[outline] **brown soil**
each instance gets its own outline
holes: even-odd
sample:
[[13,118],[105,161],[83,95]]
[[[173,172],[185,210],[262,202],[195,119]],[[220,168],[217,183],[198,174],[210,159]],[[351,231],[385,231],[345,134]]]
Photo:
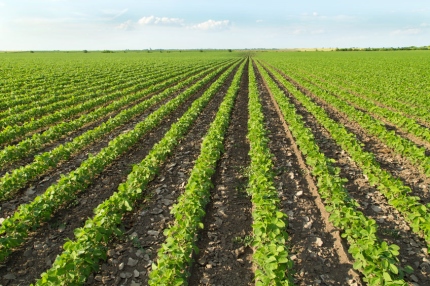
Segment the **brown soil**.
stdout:
[[231,75],[223,87],[214,97],[199,117],[189,132],[174,151],[161,169],[158,176],[146,187],[144,196],[141,201],[136,202],[138,207],[124,218],[124,228],[126,235],[121,238],[117,238],[108,245],[108,260],[101,264],[100,271],[89,277],[87,285],[129,285],[133,283],[141,283],[141,285],[147,285],[149,271],[152,263],[156,258],[158,249],[164,241],[163,230],[173,222],[174,218],[170,213],[171,208],[183,191],[188,177],[200,152],[200,147],[202,139],[214,118],[225,93],[233,78]]
[[[388,130],[392,130],[399,136],[409,140],[415,144],[419,147],[426,148],[428,152],[430,149],[430,142],[427,141],[412,134],[407,132],[404,128],[396,126],[387,119],[374,113],[359,107],[355,104],[349,101],[345,101],[356,109],[364,113],[368,113],[373,118],[382,122]],[[339,99],[344,100],[336,94],[330,91],[323,87],[319,84],[315,83],[308,79],[305,81],[307,81],[311,84],[329,92],[333,96],[337,97]],[[392,109],[382,105],[375,101],[371,100],[372,103],[378,106],[389,110],[398,113],[397,109],[393,111]],[[352,94],[363,98],[363,96],[356,94],[358,93],[353,93],[349,92]],[[365,100],[370,100],[368,99],[364,97]],[[402,114],[403,116],[407,115]],[[425,128],[427,127],[422,127]]]
[[[414,275],[418,280],[418,285],[427,285],[430,281],[429,277],[430,271],[427,252],[425,241],[412,232],[410,228],[400,213],[388,204],[384,196],[380,194],[376,188],[370,186],[359,167],[355,164],[345,151],[342,150],[331,137],[330,135],[317,121],[296,99],[286,92],[289,96],[290,100],[295,104],[299,114],[303,116],[306,126],[311,129],[313,134],[320,149],[327,157],[335,159],[334,166],[341,168],[341,177],[349,179],[345,186],[351,197],[355,199],[360,205],[360,210],[368,217],[376,220],[378,227],[378,236],[380,239],[399,246],[400,248],[400,253],[399,257],[402,268],[408,265],[414,268]],[[410,275],[405,278],[411,284],[417,281],[413,280]]]
[[293,138],[282,118],[279,109],[268,92],[260,75],[257,75],[260,92],[262,96],[263,109],[267,123],[267,130],[270,130],[270,148],[273,155],[275,167],[278,173],[275,182],[280,195],[282,208],[288,215],[288,224],[289,244],[291,248],[291,258],[294,263],[294,279],[295,285],[362,285],[357,273],[352,269],[352,265],[343,245],[338,232],[328,220],[328,215],[321,201],[314,181]]
[[[136,116],[126,123],[118,127],[111,132],[104,134],[104,136],[92,144],[91,144],[76,154],[71,156],[71,157],[68,161],[59,163],[56,168],[46,173],[39,178],[30,182],[16,194],[13,199],[1,203],[0,217],[6,217],[12,214],[20,204],[29,202],[37,196],[45,191],[46,187],[57,181],[60,177],[61,174],[65,174],[76,168],[86,159],[89,154],[96,154],[103,148],[107,146],[110,140],[127,131],[133,129],[134,125],[145,119],[147,116],[191,85],[183,88],[159,103],[149,108],[141,114]],[[56,143],[55,146],[65,143],[68,139],[64,139]],[[90,127],[87,127],[79,133],[82,133],[90,129]],[[30,159],[27,163],[31,163],[33,159]],[[53,149],[54,145],[48,148]],[[49,151],[48,149],[43,151]]]
[[[33,153],[20,160],[2,168],[0,172],[0,176],[2,176],[7,172],[11,172],[15,169],[30,163],[34,161],[34,156],[41,153],[50,151],[62,144],[64,144],[70,141],[88,131],[95,128],[105,122],[110,118],[114,117],[120,112],[144,101],[148,99],[154,95],[163,91],[177,84],[178,82],[168,86],[161,91],[152,93],[138,99],[108,114],[93,122],[86,124],[77,130],[71,132],[63,136],[59,139],[44,145],[44,148],[39,151]],[[174,96],[170,96],[170,97],[164,100],[160,103],[154,107],[160,106]],[[113,130],[111,133],[106,133],[105,136],[115,137],[115,135],[112,135]],[[42,133],[47,129],[37,132]],[[114,101],[112,101],[106,104],[108,105]],[[189,87],[196,82],[191,83]],[[133,93],[139,92],[146,89],[141,90]],[[183,91],[186,87],[182,89]]]
[[379,140],[377,137],[369,135],[360,125],[353,121],[349,121],[344,113],[340,112],[322,100],[305,88],[301,86],[295,81],[284,74],[285,78],[297,87],[298,90],[310,97],[319,105],[324,108],[329,116],[334,120],[341,123],[348,131],[356,135],[358,140],[360,140],[364,145],[364,150],[368,152],[373,153],[381,168],[391,173],[394,177],[398,177],[406,185],[410,187],[412,191],[411,195],[420,197],[421,203],[426,204],[430,202],[430,178],[428,178],[423,174],[419,168],[410,163],[410,161],[397,154]]
[[252,210],[250,199],[246,192],[247,181],[246,172],[249,162],[249,144],[246,137],[248,114],[246,107],[248,103],[248,63],[242,76],[240,89],[232,112],[230,124],[226,134],[224,142],[225,150],[218,164],[217,170],[213,180],[215,186],[211,193],[211,199],[206,208],[206,215],[203,222],[205,226],[204,230],[200,233],[197,246],[200,250],[199,254],[194,257],[198,263],[194,263],[188,285],[253,285],[252,250],[245,240],[252,236],[252,218],[251,214]]
[[[363,285],[359,274],[353,270],[347,244],[340,236],[340,232],[330,223],[313,178],[296,143],[279,111],[261,76],[254,65],[269,139],[269,147],[273,156],[276,187],[281,200],[280,209],[288,215],[288,228],[290,256],[294,263],[294,285]],[[199,234],[197,244],[200,251],[195,257],[188,283],[192,285],[253,285],[255,267],[252,263],[252,248],[248,245],[252,234],[252,203],[246,192],[249,157],[249,143],[246,138],[248,114],[248,77],[245,69],[224,144],[225,149],[218,163],[216,173],[212,179],[214,186],[203,223],[205,227]],[[142,197],[136,204],[134,210],[123,218],[123,236],[114,238],[107,246],[108,259],[100,263],[100,270],[89,277],[86,285],[147,285],[149,271],[165,238],[162,232],[175,220],[169,211],[182,193],[189,175],[200,152],[201,141],[206,133],[233,78],[233,72],[221,89],[212,99],[178,146],[159,171],[159,175],[148,185]],[[101,173],[87,190],[78,195],[77,199],[56,212],[51,220],[32,232],[24,245],[15,250],[0,267],[0,285],[28,285],[36,280],[40,274],[49,268],[57,255],[61,253],[65,239],[74,239],[73,230],[82,226],[86,219],[93,216],[93,209],[112,194],[131,171],[133,165],[140,162],[171,126],[187,109],[193,101],[208,88],[208,84],[168,117],[156,128]],[[388,204],[383,196],[371,186],[346,152],[339,148],[326,130],[284,89],[285,93],[303,117],[306,126],[311,129],[321,150],[326,156],[335,160],[334,166],[341,168],[341,176],[348,179],[345,186],[350,194],[360,205],[360,210],[367,216],[376,220],[379,228],[378,237],[382,240],[399,245],[401,266],[411,265],[415,270],[414,276],[405,277],[410,285],[429,285],[430,269],[429,256],[423,240],[412,232],[402,216]],[[358,125],[348,121],[343,114],[333,109],[286,76],[295,85],[328,111],[330,116],[343,124],[363,142],[366,150],[375,153],[382,167],[400,178],[414,190],[414,194],[419,194],[424,202],[430,201],[426,187],[429,183],[418,170],[391,152],[375,138],[367,135]],[[28,202],[58,180],[61,174],[65,174],[79,166],[88,155],[98,153],[112,138],[132,128],[163,102],[119,128],[21,190],[15,199],[4,202],[1,206],[0,217],[11,215],[19,204]],[[62,139],[53,145],[69,140]]]
[[[96,178],[93,184],[87,189],[91,191],[80,193],[76,200],[57,212],[51,220],[32,233],[24,245],[15,250],[10,256],[0,267],[0,285],[15,285],[19,284],[28,285],[36,280],[41,273],[49,268],[55,258],[61,251],[66,238],[74,239],[73,230],[83,225],[85,219],[93,216],[93,209],[116,191],[119,184],[125,180],[133,165],[140,162],[144,158],[155,143],[159,141],[170,127],[188,108],[195,99],[199,97],[210,84],[209,83],[171,114],[155,129],[145,136],[126,153],[119,158]],[[41,193],[58,178],[60,170],[63,174],[77,167],[87,155],[97,153],[101,147],[106,145],[111,138],[106,137],[98,145],[95,151],[94,146],[77,156],[75,160],[71,161],[72,165],[66,163],[54,173],[41,178],[39,182],[33,185],[36,186],[34,195]],[[122,127],[123,131],[133,128],[134,124],[144,119],[148,113],[137,118],[131,123]],[[4,278],[8,273],[16,276],[16,280],[8,280]]]
[[[417,121],[417,125],[418,124],[425,128],[430,128],[430,123],[427,122],[420,118],[415,115],[405,113],[401,110],[397,109],[397,108],[386,105],[380,102],[375,99],[369,97],[369,95],[364,95],[352,89],[352,87],[345,87],[344,84],[346,83],[342,83],[342,85],[338,85],[339,88],[355,96],[362,98],[362,99],[370,101],[377,106],[391,111],[394,112],[402,114],[404,116]],[[327,82],[325,79],[314,74],[310,74],[308,75],[312,77],[322,81]],[[307,80],[313,84],[314,84],[311,80]],[[402,103],[410,106],[410,105],[411,104]],[[400,102],[397,100],[393,100],[398,102]],[[304,72],[306,71],[301,71]]]

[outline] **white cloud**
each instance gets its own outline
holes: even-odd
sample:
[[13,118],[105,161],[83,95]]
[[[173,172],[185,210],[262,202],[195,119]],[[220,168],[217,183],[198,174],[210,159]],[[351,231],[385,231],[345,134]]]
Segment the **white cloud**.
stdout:
[[231,24],[229,20],[213,21],[215,20],[210,20],[191,26],[191,28],[202,30],[224,30],[229,28]]
[[265,22],[263,20],[259,19],[255,21],[257,22],[255,23],[260,23]]
[[122,23],[115,27],[116,29],[121,30],[129,31],[134,29],[134,23],[130,20],[127,21]]
[[151,15],[152,16],[146,16],[139,19],[137,23],[144,26],[146,25],[171,26],[185,27],[187,28],[200,30],[207,31],[212,31],[223,30],[227,29],[231,26],[231,22],[228,20],[224,20],[216,21],[211,19],[201,23],[195,24],[187,24],[184,19],[180,18],[159,17]]
[[138,20],[138,23],[141,25],[162,25],[179,26],[183,26],[184,24],[184,19],[178,18],[158,17],[152,16],[148,16],[150,17],[144,17]]
[[312,15],[314,16],[318,16],[318,13],[317,12],[313,12]]

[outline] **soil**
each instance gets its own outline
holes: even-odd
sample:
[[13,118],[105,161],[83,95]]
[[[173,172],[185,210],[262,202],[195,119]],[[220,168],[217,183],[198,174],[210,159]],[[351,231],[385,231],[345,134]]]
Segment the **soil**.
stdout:
[[340,123],[350,132],[356,135],[356,138],[361,141],[364,145],[363,149],[368,152],[373,153],[377,161],[383,169],[402,180],[405,185],[411,188],[412,192],[411,195],[420,197],[421,203],[426,204],[430,202],[430,179],[425,176],[418,167],[414,166],[410,161],[395,153],[375,136],[370,135],[356,122],[348,120],[346,115],[342,112],[332,107],[295,81],[284,74],[285,78],[297,87],[297,89],[313,99],[318,104],[325,109],[328,115],[334,120]]
[[[156,94],[158,92],[153,92],[134,101],[104,116],[97,120],[90,123],[86,124],[77,130],[71,132],[52,142],[46,143],[40,151],[33,152],[24,158],[13,163],[2,167],[0,171],[0,176],[2,176],[7,172],[11,172],[15,169],[30,163],[34,160],[34,156],[41,153],[48,152],[52,150],[58,146],[66,143],[81,135],[89,130],[93,129],[105,122],[110,118],[114,117],[120,112],[144,101]],[[169,100],[172,96],[164,100],[155,106],[160,106]],[[164,90],[173,86],[178,83],[175,83],[168,86],[163,89]],[[42,133],[47,130],[44,127],[44,130],[40,130],[36,133]],[[102,106],[106,106],[114,101],[110,101]],[[139,92],[142,90],[134,92],[135,93]],[[110,136],[113,138],[115,137],[112,135]],[[109,133],[104,135],[110,135]],[[99,106],[95,108],[99,108]]]
[[[400,213],[388,204],[384,196],[378,192],[376,188],[370,186],[368,181],[360,169],[347,154],[335,142],[330,135],[317,121],[288,91],[284,89],[289,96],[290,100],[294,103],[299,113],[304,118],[306,126],[311,129],[313,134],[320,149],[326,156],[335,160],[334,166],[341,169],[341,177],[348,179],[348,183],[344,184],[350,196],[360,204],[359,210],[364,213],[367,217],[374,219],[378,225],[378,230],[377,234],[380,239],[388,243],[400,246],[400,265],[403,267],[410,265],[414,270],[414,280],[407,274],[405,280],[414,285],[426,285],[430,283],[430,268],[428,262],[428,255],[425,241],[421,238],[412,232],[409,226]],[[337,116],[339,112],[334,111],[310,92],[306,90],[306,94],[314,99],[319,104],[325,108],[328,113],[336,120],[341,122],[352,132],[358,128],[358,125],[346,121],[343,117]],[[300,89],[305,89],[291,79],[288,79]]]
[[[256,75],[275,172],[275,183],[280,200],[280,210],[288,215],[287,233],[290,259],[294,262],[292,277],[295,285],[364,285],[361,275],[354,270],[346,242],[341,237],[341,231],[332,225],[305,160],[263,79],[252,61],[248,60],[241,82],[224,142],[225,149],[218,163],[216,172],[212,179],[211,200],[206,207],[203,230],[198,233],[197,245],[200,251],[194,254],[194,262],[190,269],[189,285],[254,285],[254,266],[252,260],[253,249],[250,244],[252,237],[252,204],[246,189],[248,183],[249,143],[247,139],[248,103],[248,65],[254,68]],[[233,72],[223,86],[214,96],[183,139],[163,165],[155,179],[148,184],[141,199],[136,202],[133,211],[124,216],[122,225],[123,235],[115,238],[106,245],[108,258],[99,264],[99,271],[90,275],[85,285],[123,285],[142,286],[148,284],[148,274],[160,248],[165,239],[163,231],[175,221],[170,210],[184,190],[188,177],[200,152],[200,145],[233,79]],[[56,256],[62,252],[62,246],[66,239],[74,239],[73,229],[83,226],[85,219],[93,216],[93,209],[116,191],[120,183],[124,182],[133,165],[140,162],[148,153],[152,146],[161,139],[170,127],[209,86],[208,84],[167,117],[164,121],[103,171],[93,182],[87,190],[79,194],[76,200],[64,206],[53,215],[52,219],[30,234],[26,242],[14,251],[0,267],[0,285],[29,285],[51,266]],[[360,169],[335,142],[330,135],[304,107],[284,88],[280,86],[302,116],[305,124],[312,132],[321,151],[329,158],[334,159],[334,166],[341,169],[341,177],[349,179],[345,186],[350,196],[360,204],[359,210],[378,223],[378,239],[400,245],[400,266],[411,265],[415,274],[406,276],[405,281],[414,286],[430,285],[430,262],[425,243],[422,238],[413,233],[404,219],[367,180]],[[364,149],[375,154],[382,167],[411,187],[414,195],[419,195],[423,203],[430,202],[427,188],[430,182],[418,169],[399,156],[395,155],[374,137],[368,135],[358,124],[348,121],[345,115],[329,106],[285,74],[284,77],[326,110],[331,118],[341,123],[364,144]],[[28,202],[58,180],[61,174],[65,174],[76,168],[91,154],[97,154],[111,139],[132,128],[169,99],[167,99],[120,127],[38,179],[30,182],[14,199],[1,203],[0,217],[10,216],[18,205]],[[65,138],[45,148],[46,150],[69,139]],[[89,125],[72,136],[89,129]]]
[[[191,84],[181,89],[176,93],[149,108],[141,114],[136,116],[126,123],[105,134],[94,143],[87,146],[79,152],[71,156],[68,161],[60,162],[55,169],[47,172],[38,178],[30,182],[18,192],[14,199],[1,203],[0,217],[6,217],[14,212],[17,206],[23,203],[26,203],[34,199],[33,198],[45,191],[46,187],[57,181],[60,177],[61,174],[65,174],[78,167],[90,154],[93,155],[98,153],[102,148],[106,147],[111,140],[119,135],[132,129],[138,123],[146,118],[151,113],[176,96],[182,91],[192,85]],[[42,152],[49,151],[60,145],[74,139],[70,137],[68,138],[58,140],[53,146],[46,147]],[[81,130],[74,136],[78,136],[92,128],[88,126]],[[25,163],[28,164],[32,162],[32,158],[27,158]],[[137,104],[149,97],[145,96],[142,100],[135,101],[134,103]],[[98,123],[100,124],[109,119],[108,117]]]
[[[116,191],[119,184],[125,180],[133,165],[140,162],[147,154],[154,144],[159,141],[174,122],[188,109],[192,102],[202,94],[217,77],[198,92],[190,97],[186,102],[164,119],[158,127],[140,139],[140,141],[108,167],[94,180],[93,184],[88,187],[88,191],[79,194],[76,200],[54,214],[53,218],[31,234],[26,242],[14,251],[10,256],[0,267],[0,286],[13,285],[17,283],[28,285],[36,280],[42,272],[46,271],[51,265],[56,256],[62,252],[62,246],[66,239],[74,239],[73,230],[82,226],[86,219],[93,216],[93,209]],[[53,172],[43,177],[37,182],[33,184],[32,197],[25,196],[6,202],[15,206],[19,203],[30,201],[36,195],[44,192],[46,188],[57,180],[60,174],[64,174],[75,168],[90,154],[95,154],[114,137],[107,136],[99,142],[74,158],[73,160],[66,162]],[[132,122],[121,127],[119,133],[132,129],[135,125],[156,109],[152,108],[140,116],[135,118]],[[17,278],[13,280],[5,279],[6,275],[11,273]],[[2,207],[3,215],[9,215],[4,212]]]
[[294,279],[295,285],[362,285],[358,274],[352,269],[352,265],[338,232],[328,220],[329,216],[325,210],[317,190],[314,179],[310,176],[310,172],[304,162],[303,156],[300,152],[287,126],[283,120],[280,112],[272,97],[269,93],[260,75],[256,74],[262,99],[264,113],[267,123],[267,130],[270,130],[270,148],[274,157],[275,170],[278,174],[275,182],[280,193],[283,211],[288,215],[288,224],[289,244],[291,248],[291,258],[294,263]]
[[[156,258],[158,249],[164,241],[163,230],[173,222],[174,218],[170,213],[171,207],[176,203],[177,199],[183,192],[187,179],[200,152],[200,147],[202,139],[214,118],[217,110],[229,85],[234,77],[230,76],[223,87],[214,97],[199,117],[189,132],[177,147],[161,169],[159,175],[145,189],[145,195],[142,200],[137,202],[137,206],[133,212],[124,217],[124,224],[125,236],[114,240],[108,246],[108,260],[101,264],[100,271],[89,277],[87,285],[129,285],[133,283],[140,283],[147,286],[148,272],[151,268],[152,263]],[[128,261],[136,261],[136,263]]]
[[247,180],[246,172],[250,162],[248,154],[249,150],[249,144],[246,137],[247,133],[248,109],[244,108],[248,103],[248,62],[242,75],[240,88],[231,117],[231,122],[226,134],[224,142],[225,150],[218,164],[217,171],[213,178],[214,188],[211,193],[211,201],[206,208],[206,215],[203,222],[206,228],[199,234],[197,246],[201,251],[194,257],[197,262],[193,265],[188,285],[253,285],[252,250],[246,240],[252,236],[252,205],[249,197],[246,192]]

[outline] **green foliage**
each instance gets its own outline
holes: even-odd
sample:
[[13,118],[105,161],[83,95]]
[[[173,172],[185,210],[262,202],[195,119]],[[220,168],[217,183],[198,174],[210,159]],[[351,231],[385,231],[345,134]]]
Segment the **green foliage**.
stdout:
[[[385,123],[375,118],[375,115],[380,117],[407,133],[415,136],[425,141],[430,143],[430,131],[412,119],[404,116],[401,112],[392,110],[379,106],[374,102],[347,92],[332,84],[316,80],[311,81],[300,76],[299,78],[302,85],[332,106],[341,111],[351,120],[356,122],[370,134],[379,138],[385,144],[396,152],[404,157],[421,169],[426,176],[430,178],[430,157],[426,157],[426,149],[423,147],[419,147],[414,143],[392,131],[387,130]],[[386,97],[385,103],[393,101]],[[358,109],[350,104],[354,104]]]
[[[57,209],[66,202],[73,200],[78,192],[84,191],[95,177],[103,171],[105,167],[112,163],[116,158],[122,154],[138,141],[140,137],[147,133],[155,127],[169,114],[184,102],[194,93],[216,76],[225,67],[220,67],[219,69],[211,73],[174,98],[154,112],[147,116],[145,120],[135,125],[134,129],[128,132],[122,134],[110,141],[107,147],[103,148],[97,155],[91,156],[86,160],[76,169],[60,179],[56,184],[50,186],[45,193],[35,198],[31,203],[27,204],[21,205],[18,210],[13,216],[5,220],[0,227],[0,243],[0,261],[3,261],[9,254],[12,248],[22,243],[28,235],[28,231],[38,226],[44,221],[48,220]],[[168,94],[174,93],[179,88],[184,87],[181,85],[168,91]],[[161,98],[167,94],[160,93]],[[146,108],[149,106],[142,106]]]
[[[60,145],[51,151],[36,155],[33,162],[4,175],[0,180],[0,201],[12,196],[15,192],[24,186],[29,181],[41,175],[49,169],[56,166],[60,161],[69,159],[71,156],[97,140],[102,136],[107,134],[117,127],[122,125],[143,112],[155,104],[173,94],[178,90],[188,85],[214,69],[209,68],[199,74],[191,76],[194,72],[180,72],[178,76],[174,76],[170,71],[161,74],[146,82],[126,91],[132,94],[124,96],[122,91],[118,93],[120,99],[82,116],[75,120],[61,123],[50,128],[41,134],[34,134],[32,137],[22,141],[16,145],[6,147],[4,150],[0,151],[0,165],[12,162],[22,158],[27,154],[41,149],[45,144],[59,138],[63,135],[73,131],[82,126],[92,122],[120,108],[136,101],[155,92],[160,93],[144,101],[122,111],[114,117],[109,119],[105,122],[97,127],[88,131],[68,142]],[[168,87],[173,84],[177,84],[174,87]],[[202,69],[196,69],[197,72]]]
[[363,172],[369,179],[369,183],[377,188],[387,199],[388,203],[398,210],[405,218],[409,223],[413,231],[424,238],[430,247],[430,215],[428,207],[420,203],[418,197],[410,195],[411,189],[396,178],[391,175],[388,171],[381,169],[373,154],[363,150],[362,145],[355,137],[355,135],[351,133],[342,125],[329,117],[323,108],[314,103],[310,98],[297,91],[295,87],[284,78],[276,70],[272,69],[271,70],[279,81],[301,102],[330,133],[333,138],[341,148],[345,150],[351,157],[361,168]]
[[248,137],[250,144],[250,150],[249,154],[251,159],[248,190],[252,197],[253,208],[253,224],[252,226],[254,235],[252,244],[255,250],[253,257],[254,262],[257,267],[255,274],[256,285],[292,285],[291,272],[293,263],[288,256],[288,250],[286,244],[288,237],[286,230],[287,220],[287,215],[279,211],[279,200],[273,180],[274,176],[273,170],[272,155],[268,146],[268,141],[266,129],[264,123],[264,117],[260,101],[254,72],[252,62],[249,67],[249,101],[248,108],[249,112],[248,129]]
[[[290,102],[263,66],[259,63],[258,65],[267,85],[277,102],[302,153],[306,155],[306,163],[312,168],[312,173],[317,179],[319,192],[324,201],[326,209],[331,215],[330,220],[343,231],[342,235],[349,243],[349,252],[355,260],[354,267],[363,274],[365,282],[371,285],[408,285],[403,280],[404,270],[399,267],[398,253],[399,247],[395,245],[389,245],[385,242],[381,242],[376,235],[377,226],[375,220],[367,218],[364,214],[357,210],[358,204],[348,196],[347,190],[343,186],[345,180],[339,177],[339,169],[333,167],[330,159],[320,152],[310,128],[305,127],[301,116],[296,113],[294,105]],[[299,92],[274,69],[270,69],[272,75],[296,97],[317,119],[321,123],[331,132],[343,127],[329,118],[324,111],[307,97]],[[334,137],[339,142],[355,142],[351,136],[344,132],[342,139]],[[330,125],[324,124],[331,121]]]
[[204,227],[202,221],[205,214],[204,208],[210,199],[210,190],[212,186],[211,178],[216,169],[216,164],[223,151],[223,147],[224,136],[230,122],[230,116],[236,96],[238,92],[245,62],[243,62],[234,77],[233,81],[226,94],[221,104],[214,120],[211,124],[208,131],[203,140],[200,154],[196,161],[187,183],[184,193],[179,198],[177,204],[174,205],[171,211],[175,218],[174,224],[163,232],[167,239],[158,250],[157,262],[152,264],[152,271],[149,275],[150,279],[148,285],[185,285],[189,274],[188,266],[192,263],[193,252],[198,252],[196,245],[196,239],[198,230]]
[[[99,260],[106,259],[106,250],[104,246],[111,236],[120,234],[118,227],[124,214],[131,211],[136,200],[142,196],[142,191],[146,186],[156,175],[161,165],[183,137],[212,97],[219,89],[233,68],[233,65],[216,81],[204,93],[200,98],[196,100],[180,119],[174,123],[162,139],[153,147],[149,153],[139,164],[134,166],[125,183],[120,184],[117,191],[112,196],[97,207],[94,211],[94,217],[86,221],[85,226],[75,230],[75,240],[66,242],[63,247],[65,251],[56,258],[51,268],[42,274],[36,285],[78,285],[83,283],[91,272],[97,269]],[[170,112],[175,109],[189,97],[206,84],[223,68],[222,67],[191,87],[150,115],[143,122],[136,125],[135,130],[143,128],[146,121],[155,126]],[[127,136],[127,133],[122,136]]]

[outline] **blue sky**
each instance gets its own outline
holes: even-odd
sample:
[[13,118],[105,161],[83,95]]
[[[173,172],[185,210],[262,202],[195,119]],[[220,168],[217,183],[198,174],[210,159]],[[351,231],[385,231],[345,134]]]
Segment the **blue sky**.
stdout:
[[204,0],[151,0],[125,0],[119,1],[97,0],[0,0],[0,50],[52,50],[143,49],[234,48],[286,48],[361,47],[389,47],[430,45],[430,0],[380,0],[343,1],[337,0],[307,0],[283,1],[267,0],[263,1],[221,0],[214,1]]

